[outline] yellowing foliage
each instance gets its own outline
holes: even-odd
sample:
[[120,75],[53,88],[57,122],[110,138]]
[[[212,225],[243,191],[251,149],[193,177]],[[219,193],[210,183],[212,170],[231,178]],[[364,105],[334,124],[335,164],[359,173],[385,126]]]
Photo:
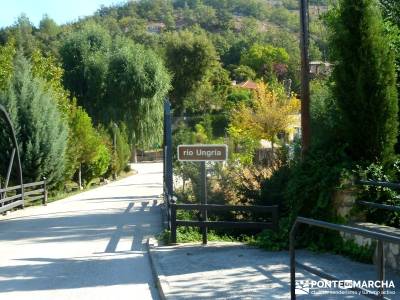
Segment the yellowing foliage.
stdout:
[[264,83],[258,83],[255,91],[253,95],[253,100],[251,105],[247,106],[243,104],[233,111],[231,118],[231,126],[235,128],[237,132],[251,137],[258,140],[265,139],[274,144],[277,139],[277,135],[282,132],[289,133],[293,128],[296,122],[300,108],[300,102],[294,94],[287,96],[282,86],[272,88]]
[[16,53],[15,47],[15,43],[14,39],[10,39],[5,46],[0,46],[0,90],[2,90],[6,89],[8,84],[12,77],[13,73],[13,60]]
[[33,51],[31,58],[32,66],[32,72],[35,77],[39,77],[43,79],[46,84],[46,88],[52,90],[56,100],[59,108],[63,114],[65,118],[67,118],[68,112],[71,108],[70,96],[69,92],[64,87],[62,81],[64,70],[59,64],[53,56],[44,56],[40,50],[37,49]]

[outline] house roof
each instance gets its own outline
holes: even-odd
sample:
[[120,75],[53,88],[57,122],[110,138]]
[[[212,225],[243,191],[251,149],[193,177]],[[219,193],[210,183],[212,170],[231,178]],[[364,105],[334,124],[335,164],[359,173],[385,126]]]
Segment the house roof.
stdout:
[[328,62],[318,61],[312,61],[308,64],[313,65],[325,65],[323,66],[328,67],[332,66],[332,64]]
[[155,27],[164,28],[167,26],[162,22],[151,22],[146,26],[151,27]]
[[242,88],[251,89],[253,90],[257,88],[257,84],[254,82],[250,80],[247,80],[247,81],[240,83],[237,84],[237,86]]

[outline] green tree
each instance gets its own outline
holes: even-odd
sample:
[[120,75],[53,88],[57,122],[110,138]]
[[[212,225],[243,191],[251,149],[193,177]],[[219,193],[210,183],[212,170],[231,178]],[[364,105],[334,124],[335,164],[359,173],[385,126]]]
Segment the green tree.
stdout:
[[[52,56],[45,57],[39,50],[34,50],[32,56],[32,72],[34,76],[39,77],[45,81],[45,88],[48,92],[50,90],[54,96],[54,100],[62,114],[63,119],[69,124],[68,140],[68,144],[66,153],[64,179],[69,180],[79,171],[77,176],[80,186],[82,182],[89,182],[93,176],[97,175],[101,176],[105,173],[87,171],[82,178],[81,167],[90,165],[95,163],[98,152],[102,149],[100,136],[93,126],[92,120],[82,107],[77,106],[76,99],[70,100],[70,94],[62,85],[63,70]],[[91,178],[85,178],[86,175]]]
[[89,186],[93,180],[93,179],[98,178],[106,174],[107,170],[109,169],[112,157],[111,150],[111,142],[108,134],[101,130],[97,135],[97,146],[94,158],[90,161],[82,165],[82,178],[83,176],[85,186]]
[[330,17],[332,57],[335,64],[333,75],[334,84],[333,93],[338,105],[341,131],[348,146],[347,150],[353,159],[357,161],[364,160],[368,162],[378,161],[387,161],[392,158],[398,130],[398,124],[397,115],[398,111],[394,56],[392,51],[388,46],[388,38],[384,32],[383,21],[376,0],[340,0],[339,5]]
[[2,46],[0,46],[0,90],[2,90],[6,89],[12,77],[13,73],[13,63],[14,57],[16,52],[14,43],[12,40],[8,41],[6,45]]
[[67,119],[71,105],[74,105],[74,103],[70,101],[70,95],[69,91],[64,88],[62,78],[63,80],[64,70],[54,56],[44,56],[40,50],[34,49],[31,57],[32,71],[34,77],[38,77],[44,80],[46,90],[51,90],[55,96],[55,100],[59,108],[63,115],[64,119]]
[[300,101],[293,95],[287,96],[283,86],[270,87],[262,83],[258,83],[254,95],[254,100],[251,106],[239,105],[232,113],[230,131],[239,134],[251,136],[255,140],[265,139],[271,142],[272,150],[274,152],[274,145],[277,141],[279,133],[286,132],[291,132],[296,124],[297,115],[300,109]]
[[112,121],[125,122],[128,128],[131,143],[135,150],[138,146],[144,149],[159,143],[162,135],[163,105],[163,101],[170,87],[170,77],[166,70],[162,61],[153,51],[148,50],[125,39],[116,41],[116,48],[110,59],[109,70],[107,80],[107,96],[104,104],[109,120],[105,114],[103,120]]
[[186,112],[190,114],[204,114],[222,110],[224,108],[231,85],[228,72],[220,66],[218,65],[208,71],[202,82],[198,83],[196,88],[189,94],[185,97],[184,105]]
[[235,68],[232,72],[232,77],[237,81],[242,82],[248,80],[254,80],[256,77],[256,73],[251,67],[244,65],[239,65],[239,66]]
[[396,0],[380,0],[381,5],[383,9],[383,13],[385,18],[389,19],[392,22],[398,26],[400,26],[400,2]]
[[12,29],[12,35],[15,37],[17,48],[23,50],[25,55],[29,58],[33,51],[33,50],[37,48],[39,44],[34,35],[35,28],[26,15],[22,13],[22,15],[18,17],[17,21]]
[[[20,148],[24,179],[27,182],[33,182],[41,180],[43,176],[47,177],[49,182],[55,185],[60,183],[64,177],[65,163],[65,154],[67,143],[68,130],[67,125],[61,116],[58,110],[54,94],[52,90],[46,90],[45,83],[41,79],[33,77],[29,63],[19,52],[15,60],[14,71],[14,75],[7,91],[1,94],[0,102],[7,107],[11,114]],[[2,156],[1,161],[8,160]]]
[[[70,130],[69,141],[69,145],[67,153],[68,163],[68,168],[66,171],[66,178],[71,178],[79,169],[78,178],[78,182],[82,184],[81,171],[82,165],[88,165],[95,161],[99,151],[100,137],[93,126],[92,121],[88,114],[82,108],[72,104],[69,114],[69,126]],[[82,178],[85,180],[88,178]]]
[[35,34],[41,44],[41,49],[47,53],[51,53],[54,55],[58,55],[58,50],[59,36],[58,36],[61,32],[61,27],[57,25],[57,23],[47,15],[44,15],[41,21],[40,21],[38,30]]
[[[246,65],[250,67],[260,75],[265,75],[271,79],[271,76],[283,76],[286,72],[287,64],[289,60],[289,56],[284,48],[278,48],[271,45],[266,45],[254,44],[248,51],[242,54],[241,59],[241,64]],[[279,66],[283,67],[282,72]]]
[[98,121],[98,117],[97,113],[105,92],[105,83],[108,67],[108,60],[111,44],[111,38],[108,32],[100,26],[94,23],[86,23],[80,30],[70,34],[61,47],[60,52],[65,72],[64,75],[64,83],[67,89],[71,91],[72,96],[78,98],[78,104],[84,107],[88,112],[92,116]]
[[137,8],[138,14],[142,17],[147,19],[151,21],[165,21],[172,17],[172,13],[173,9],[172,2],[171,0],[142,0],[137,2]]
[[192,93],[205,78],[211,68],[218,64],[216,51],[213,45],[207,37],[202,31],[196,34],[187,30],[183,30],[178,33],[174,33],[167,37],[167,42],[165,51],[166,55],[166,63],[173,76],[172,83],[173,88],[170,95],[172,106],[176,114],[181,114],[184,110],[184,101],[186,97]]
[[114,123],[109,125],[109,131],[113,138],[113,159],[112,166],[111,170],[113,174],[118,174],[122,172],[127,165],[129,160],[131,156],[131,149],[129,143],[128,131],[126,124],[122,122],[118,125]]
[[[400,93],[400,2],[393,0],[380,0],[381,5],[385,21],[385,31],[388,35],[390,41],[389,45],[394,53],[395,57],[397,78],[397,84],[398,96]],[[396,146],[396,153],[400,153],[400,133],[398,139]]]
[[227,99],[227,104],[226,108],[231,109],[241,105],[243,103],[244,105],[249,106],[251,102],[252,94],[250,90],[238,88],[234,88],[228,96]]

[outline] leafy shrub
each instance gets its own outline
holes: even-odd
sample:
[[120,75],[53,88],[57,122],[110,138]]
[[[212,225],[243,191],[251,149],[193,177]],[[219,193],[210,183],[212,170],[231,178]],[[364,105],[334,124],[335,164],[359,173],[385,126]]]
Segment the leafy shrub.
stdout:
[[372,264],[373,262],[373,257],[376,247],[376,243],[374,242],[369,245],[360,246],[352,240],[342,240],[342,242],[337,244],[336,245],[333,249],[334,252],[338,254],[346,256],[354,260],[365,263],[369,263]]
[[109,124],[109,131],[110,135],[113,139],[112,160],[110,171],[114,174],[118,174],[122,172],[126,168],[131,155],[131,149],[130,145],[128,141],[128,134],[127,127],[125,123],[121,123],[117,127],[116,124]]
[[289,245],[289,233],[290,223],[288,217],[280,218],[279,225],[279,231],[265,230],[263,231],[254,238],[250,243],[252,245],[265,249],[269,251],[279,251],[284,249],[288,249]]
[[[358,166],[354,172],[357,177],[364,180],[383,181],[398,181],[399,167],[399,161],[395,161],[393,165],[385,166],[378,163],[373,163],[364,168]],[[361,185],[358,190],[357,199],[360,200],[390,205],[396,205],[400,206],[400,200],[397,192],[389,188],[383,187],[369,186]],[[369,222],[391,226],[398,227],[400,226],[400,213],[380,209],[361,207],[352,210],[353,215],[361,211],[366,211],[366,220]]]
[[[202,234],[198,228],[192,227],[177,227],[177,243],[185,243],[198,242],[202,241]],[[208,230],[208,241],[222,241],[229,242],[238,241],[229,235],[219,234],[212,230]],[[171,244],[171,234],[169,230],[164,230],[157,238],[165,244]]]
[[[268,205],[274,204],[279,205],[280,223],[278,232],[267,231],[258,236],[255,243],[265,248],[272,250],[278,250],[287,248],[289,232],[297,216],[309,217],[320,220],[337,223],[342,221],[337,215],[332,206],[332,197],[335,190],[339,185],[343,173],[348,167],[347,158],[342,148],[331,148],[328,151],[325,145],[314,143],[307,155],[302,160],[296,158],[276,172],[262,183],[261,197],[258,203]],[[316,249],[328,249],[333,247],[342,238],[336,232],[328,231],[313,227],[301,227],[303,228],[299,233],[299,241],[298,246],[303,247],[307,247],[311,245]]]
[[211,202],[214,199],[222,199],[219,201],[213,201],[226,204],[237,205],[246,205],[255,204],[260,197],[260,187],[261,183],[271,176],[273,169],[260,166],[230,166],[221,170],[220,169],[219,180],[212,182],[211,192],[209,197]]
[[126,165],[123,170],[125,173],[128,173],[132,171],[132,168],[130,164],[126,164]]
[[111,161],[111,154],[109,149],[106,145],[101,143],[98,146],[96,150],[96,154],[92,160],[88,163],[84,164],[82,167],[82,175],[86,184],[89,185],[92,180],[96,178],[100,177],[105,174],[108,168]]
[[283,190],[284,192],[288,183],[290,174],[290,170],[289,166],[284,166],[279,169],[273,173],[271,177],[261,183],[261,193],[260,198],[258,202],[259,204],[268,205],[278,205],[283,208],[284,202],[285,200]]

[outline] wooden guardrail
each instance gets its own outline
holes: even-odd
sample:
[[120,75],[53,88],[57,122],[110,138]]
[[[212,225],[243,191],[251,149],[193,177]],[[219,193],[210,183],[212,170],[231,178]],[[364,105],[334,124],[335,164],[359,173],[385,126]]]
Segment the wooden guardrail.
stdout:
[[[206,233],[203,236],[203,244],[207,244],[207,228],[239,228],[246,229],[250,228],[257,229],[272,229],[277,230],[278,226],[278,206],[239,206],[227,205],[205,204],[176,204],[172,200],[170,204],[171,210],[171,239],[172,243],[176,243],[176,234],[178,226],[194,226],[199,227]],[[239,211],[246,212],[269,213],[271,214],[271,221],[267,222],[234,221],[211,221],[204,219],[199,221],[189,220],[177,220],[177,210],[187,210],[185,211],[196,210],[202,212],[202,216],[207,215],[207,211],[218,211],[226,212]]]
[[37,200],[42,200],[42,204],[46,206],[48,196],[47,189],[47,183],[45,177],[42,181],[20,185],[9,187],[4,188],[0,188],[0,213],[2,213],[17,207],[23,208],[27,202],[31,202]]

